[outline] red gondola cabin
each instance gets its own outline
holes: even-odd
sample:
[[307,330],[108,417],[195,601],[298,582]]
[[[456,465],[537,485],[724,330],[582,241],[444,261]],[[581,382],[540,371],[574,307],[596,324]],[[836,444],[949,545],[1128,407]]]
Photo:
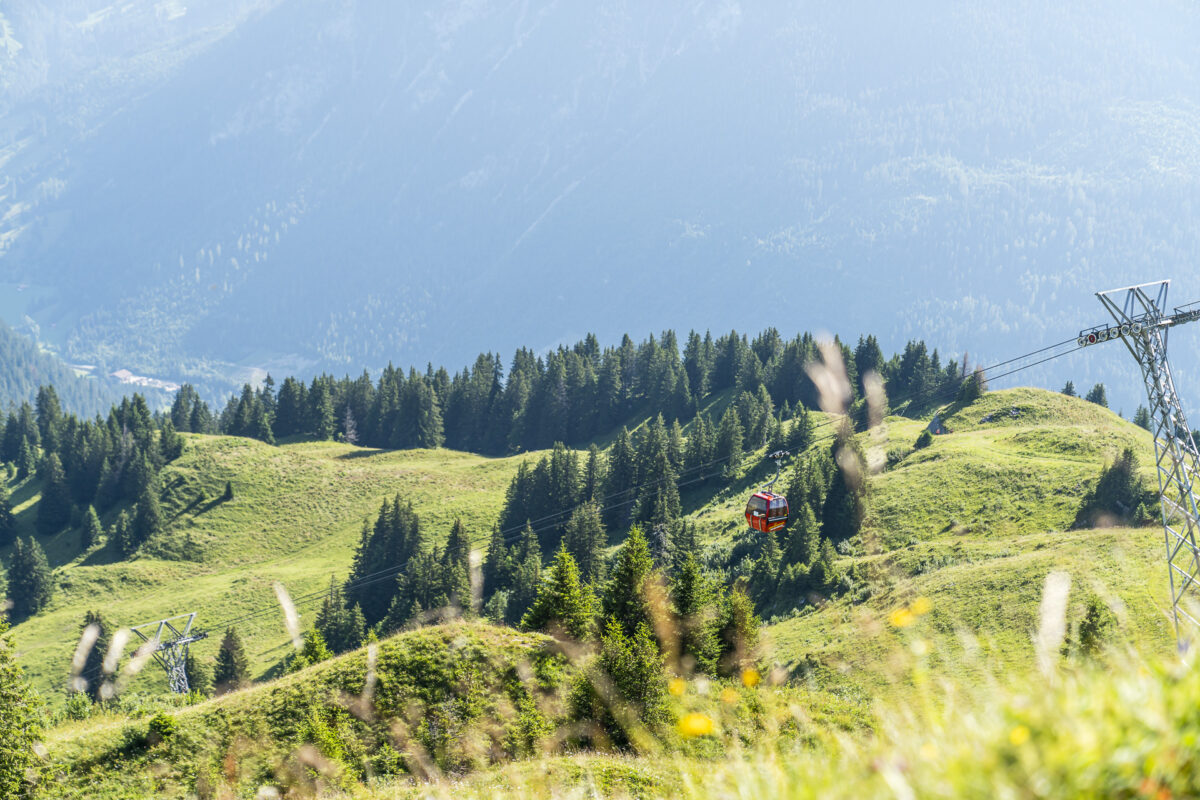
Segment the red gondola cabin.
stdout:
[[786,526],[789,510],[785,496],[764,490],[753,495],[750,499],[746,508],[745,514],[747,522],[752,529],[761,532],[774,532],[782,529]]

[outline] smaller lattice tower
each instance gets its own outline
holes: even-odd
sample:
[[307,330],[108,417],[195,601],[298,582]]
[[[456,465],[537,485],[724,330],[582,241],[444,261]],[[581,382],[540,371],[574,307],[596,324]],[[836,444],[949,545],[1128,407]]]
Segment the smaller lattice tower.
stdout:
[[[187,693],[189,688],[186,671],[188,644],[207,637],[207,633],[203,631],[193,631],[192,626],[197,613],[193,612],[166,619],[137,626],[131,629],[145,644],[153,648],[152,655],[155,660],[166,672],[171,691],[181,694]],[[180,620],[187,621],[177,625]]]

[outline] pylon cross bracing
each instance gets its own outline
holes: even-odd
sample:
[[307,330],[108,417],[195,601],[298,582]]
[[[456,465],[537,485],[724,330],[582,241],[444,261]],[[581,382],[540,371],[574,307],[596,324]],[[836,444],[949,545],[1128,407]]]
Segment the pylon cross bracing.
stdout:
[[132,632],[153,648],[152,657],[166,672],[169,686],[172,692],[186,694],[189,690],[186,668],[188,651],[188,644],[207,637],[207,632],[191,630],[197,612],[193,612],[154,622],[148,623],[131,628]]
[[1096,293],[1098,298],[1116,322],[1116,327],[1102,326],[1081,332],[1078,343],[1083,346],[1120,338],[1138,363],[1146,386],[1154,445],[1175,631],[1179,648],[1184,651],[1200,626],[1200,548],[1196,542],[1200,531],[1200,502],[1197,498],[1200,458],[1177,393],[1167,355],[1168,334],[1173,327],[1200,319],[1200,302],[1169,310],[1166,301],[1170,282],[1165,280]]

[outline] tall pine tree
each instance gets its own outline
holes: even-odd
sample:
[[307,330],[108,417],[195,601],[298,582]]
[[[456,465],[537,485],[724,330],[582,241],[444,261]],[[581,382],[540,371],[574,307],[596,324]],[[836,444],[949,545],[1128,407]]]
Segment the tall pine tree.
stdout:
[[603,610],[606,616],[616,621],[628,635],[633,635],[639,624],[653,625],[652,613],[647,590],[647,582],[654,579],[654,565],[647,540],[639,527],[634,526],[616,555],[605,590],[603,600]]
[[214,686],[219,695],[240,688],[249,681],[249,662],[241,639],[234,627],[228,627],[223,637],[217,653],[213,677]]
[[89,611],[85,615],[82,631],[86,634],[88,627],[95,626],[96,637],[93,645],[88,651],[80,675],[85,683],[82,688],[93,702],[101,701],[101,688],[104,680],[103,663],[112,642],[111,630],[107,622],[98,611]]
[[36,525],[38,533],[44,536],[56,533],[68,524],[71,518],[72,506],[69,489],[59,456],[55,453],[51,453],[46,456],[44,466],[44,481],[41,499],[38,504]]
[[536,599],[522,620],[521,626],[528,629],[548,631],[560,630],[574,639],[583,640],[590,637],[595,616],[595,604],[589,590],[581,584],[579,571],[574,559],[563,545],[557,552],[546,577],[539,587]]
[[0,798],[18,798],[31,796],[43,769],[42,757],[37,753],[37,747],[43,737],[44,727],[41,701],[25,679],[23,671],[16,661],[15,647],[8,634],[9,624],[0,617]]
[[16,541],[17,529],[17,521],[13,512],[10,498],[4,478],[0,475],[0,547],[6,547],[11,545]]
[[602,581],[604,568],[603,553],[607,539],[598,504],[589,501],[577,508],[568,522],[564,539],[564,544],[574,559],[579,569],[581,580],[592,585],[597,585]]
[[730,406],[726,410],[721,420],[717,431],[714,452],[714,457],[718,462],[723,464],[723,472],[727,477],[735,474],[740,466],[742,457],[743,437],[743,427],[737,411],[734,407]]
[[9,598],[12,604],[13,619],[21,620],[37,614],[47,606],[52,596],[54,587],[52,575],[44,551],[38,542],[32,538],[16,541],[9,567]]
[[331,575],[329,590],[318,611],[315,622],[315,627],[333,652],[340,653],[357,648],[361,645],[365,634],[365,625],[362,614],[358,607],[348,608],[341,588]]

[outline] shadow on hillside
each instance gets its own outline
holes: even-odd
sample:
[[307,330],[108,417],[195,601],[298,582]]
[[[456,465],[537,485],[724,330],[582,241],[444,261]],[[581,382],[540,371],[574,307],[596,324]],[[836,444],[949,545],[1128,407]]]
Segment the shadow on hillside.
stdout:
[[361,448],[341,454],[336,458],[340,460],[350,460],[368,458],[387,453],[392,451],[384,449],[373,448],[369,449],[365,448]]
[[223,494],[210,499],[203,496],[199,496],[195,498],[177,514],[173,517],[173,521],[181,518],[187,514],[192,513],[196,516],[201,516],[214,508],[227,502]]
[[81,566],[99,566],[112,564],[124,559],[118,549],[115,541],[110,539],[105,541],[103,546],[92,551],[81,561]]
[[276,658],[272,665],[259,674],[254,680],[257,683],[269,681],[282,677],[285,673],[284,669],[287,662],[287,657],[294,651],[289,640],[287,644],[274,648],[268,652],[268,656]]
[[[39,492],[40,486],[35,478],[29,477],[19,484],[15,488],[10,490],[10,502],[13,508],[17,507],[28,502]],[[32,520],[35,515],[37,503],[35,503],[17,514],[18,520]]]

